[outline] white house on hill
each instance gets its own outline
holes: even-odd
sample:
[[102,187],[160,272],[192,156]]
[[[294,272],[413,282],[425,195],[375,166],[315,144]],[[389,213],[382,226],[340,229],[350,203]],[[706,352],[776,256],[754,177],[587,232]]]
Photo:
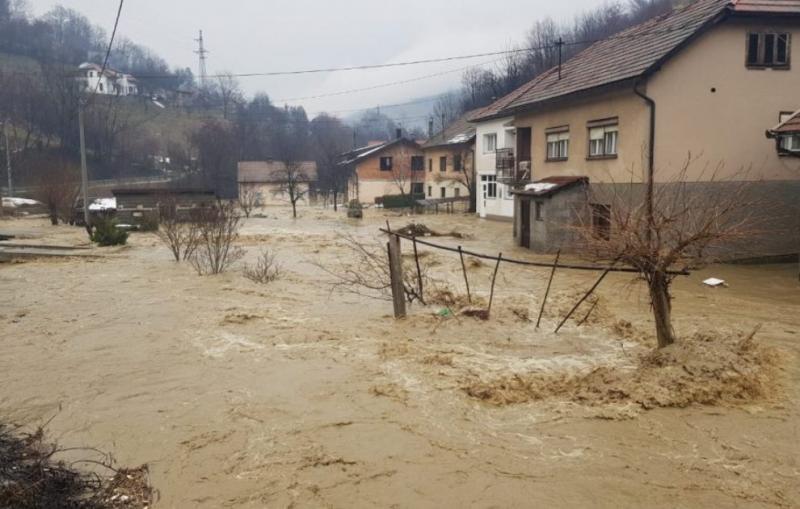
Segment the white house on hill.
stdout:
[[79,75],[78,79],[84,82],[87,91],[104,95],[133,96],[138,95],[138,87],[136,78],[129,74],[126,74],[108,67],[103,71],[101,66],[91,63],[84,63],[79,66]]

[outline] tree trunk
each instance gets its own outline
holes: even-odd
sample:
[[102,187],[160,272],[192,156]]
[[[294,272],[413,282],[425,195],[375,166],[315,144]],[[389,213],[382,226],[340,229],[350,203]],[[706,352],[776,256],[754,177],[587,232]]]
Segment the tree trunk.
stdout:
[[295,220],[297,217],[297,211],[296,202],[294,201],[292,201],[293,217]]
[[58,209],[56,205],[49,205],[48,208],[48,213],[50,221],[52,226],[57,226],[59,223]]
[[649,286],[652,307],[655,321],[658,344],[659,349],[669,346],[675,342],[675,333],[671,321],[671,299],[669,293],[669,284],[667,276],[664,272],[659,271],[652,274]]
[[333,192],[333,202],[334,212],[338,212],[338,193],[336,189],[334,189]]

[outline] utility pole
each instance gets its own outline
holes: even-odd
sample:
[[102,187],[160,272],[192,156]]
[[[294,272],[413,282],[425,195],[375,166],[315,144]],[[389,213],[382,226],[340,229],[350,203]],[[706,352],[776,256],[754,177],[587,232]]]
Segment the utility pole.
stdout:
[[201,29],[199,32],[199,38],[194,40],[199,44],[199,48],[194,52],[199,55],[199,71],[201,82],[202,87],[206,87],[208,78],[207,67],[207,55],[209,51],[205,49],[203,32]]
[[8,189],[8,196],[13,197],[14,193],[13,189],[12,168],[11,159],[11,155],[9,142],[8,129],[9,120],[6,120],[3,124],[3,132],[5,141],[6,163],[7,167]]
[[85,142],[84,117],[84,111],[85,103],[81,100],[79,103],[78,115],[79,123],[80,146],[81,160],[81,188],[83,200],[83,213],[85,225],[87,231],[91,238],[91,228],[89,212],[88,189],[88,173]]

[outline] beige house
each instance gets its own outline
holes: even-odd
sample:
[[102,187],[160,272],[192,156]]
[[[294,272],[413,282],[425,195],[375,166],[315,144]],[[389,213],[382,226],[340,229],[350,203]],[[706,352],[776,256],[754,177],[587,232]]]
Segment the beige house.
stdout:
[[429,200],[456,199],[462,199],[469,205],[475,191],[475,126],[467,120],[476,112],[469,112],[433,136],[422,145],[425,161],[425,197]]
[[348,199],[358,201],[364,204],[379,204],[385,196],[405,195],[419,197],[424,194],[425,169],[423,152],[416,142],[399,136],[392,141],[360,148],[343,155],[340,165],[348,169],[351,176],[348,186]]
[[282,161],[269,160],[267,161],[255,161],[239,162],[238,167],[238,187],[240,195],[245,191],[253,191],[259,194],[263,206],[282,205],[290,202],[286,187],[288,182],[296,182],[298,188],[304,195],[299,203],[307,205],[313,200],[313,191],[318,178],[316,162],[308,161],[287,164]]
[[[800,0],[700,0],[590,46],[559,68],[554,68],[475,115],[472,120],[480,123],[511,117],[517,133],[512,165],[498,173],[498,181],[513,182],[517,190],[515,202],[515,234],[520,244],[540,250],[554,250],[569,240],[560,235],[531,235],[535,222],[566,221],[557,192],[537,197],[542,188],[528,185],[550,178],[583,177],[591,190],[632,182],[643,184],[651,177],[658,184],[681,179],[703,192],[723,192],[709,182],[712,168],[717,169],[715,178],[762,181],[753,187],[789,212],[800,195],[800,159],[788,157],[763,133],[800,108],[800,68],[791,61],[793,42],[800,40]],[[798,227],[789,220],[780,226],[793,234],[775,235],[757,248],[770,253],[796,252]],[[607,211],[601,202],[592,206],[593,222],[602,227]],[[682,178],[682,169],[691,153],[692,163]],[[781,218],[798,217],[787,212]]]

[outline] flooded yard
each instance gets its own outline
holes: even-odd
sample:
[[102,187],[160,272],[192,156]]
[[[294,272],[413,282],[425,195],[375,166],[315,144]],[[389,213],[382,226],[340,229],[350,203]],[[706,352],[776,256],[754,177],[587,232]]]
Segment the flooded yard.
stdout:
[[[505,257],[552,261],[513,246],[511,225],[455,215],[404,217],[370,210],[362,222],[328,210],[305,209],[296,221],[285,208],[271,208],[245,222],[239,244],[248,251],[243,263],[253,263],[263,247],[276,252],[283,277],[265,286],[244,279],[240,264],[221,276],[199,277],[189,264],[174,264],[167,248],[152,234],[134,234],[126,248],[92,248],[93,257],[34,260],[0,265],[0,415],[13,422],[35,426],[53,417],[48,430],[65,447],[91,446],[110,452],[124,465],[148,464],[162,507],[674,507],[677,496],[685,507],[796,507],[800,496],[800,406],[800,293],[795,266],[712,266],[675,281],[674,311],[677,333],[700,347],[674,354],[716,359],[718,345],[743,341],[760,326],[752,341],[769,353],[752,357],[769,364],[772,376],[743,378],[735,361],[709,371],[709,364],[697,363],[707,387],[692,387],[685,377],[666,380],[640,373],[640,359],[656,346],[646,288],[629,274],[612,274],[598,289],[595,310],[581,327],[571,320],[558,335],[553,332],[558,322],[599,276],[594,272],[558,270],[541,328],[535,326],[550,269],[501,265],[491,320],[483,321],[443,311],[447,304],[412,305],[407,320],[394,321],[391,302],[334,290],[332,274],[353,255],[343,234],[369,245],[386,245],[379,231],[387,222],[398,228],[416,220],[439,232],[458,232],[466,238],[440,237],[434,242]],[[19,243],[84,244],[81,229],[49,226],[43,218],[0,221],[0,232],[17,234]],[[426,270],[441,289],[463,297],[465,288],[458,255],[419,247]],[[470,259],[467,270],[476,299],[488,300],[493,264]],[[640,383],[650,391],[667,391],[662,401],[642,401]],[[708,288],[701,282],[711,276],[727,280],[729,288]],[[679,364],[691,371],[693,358]]]

